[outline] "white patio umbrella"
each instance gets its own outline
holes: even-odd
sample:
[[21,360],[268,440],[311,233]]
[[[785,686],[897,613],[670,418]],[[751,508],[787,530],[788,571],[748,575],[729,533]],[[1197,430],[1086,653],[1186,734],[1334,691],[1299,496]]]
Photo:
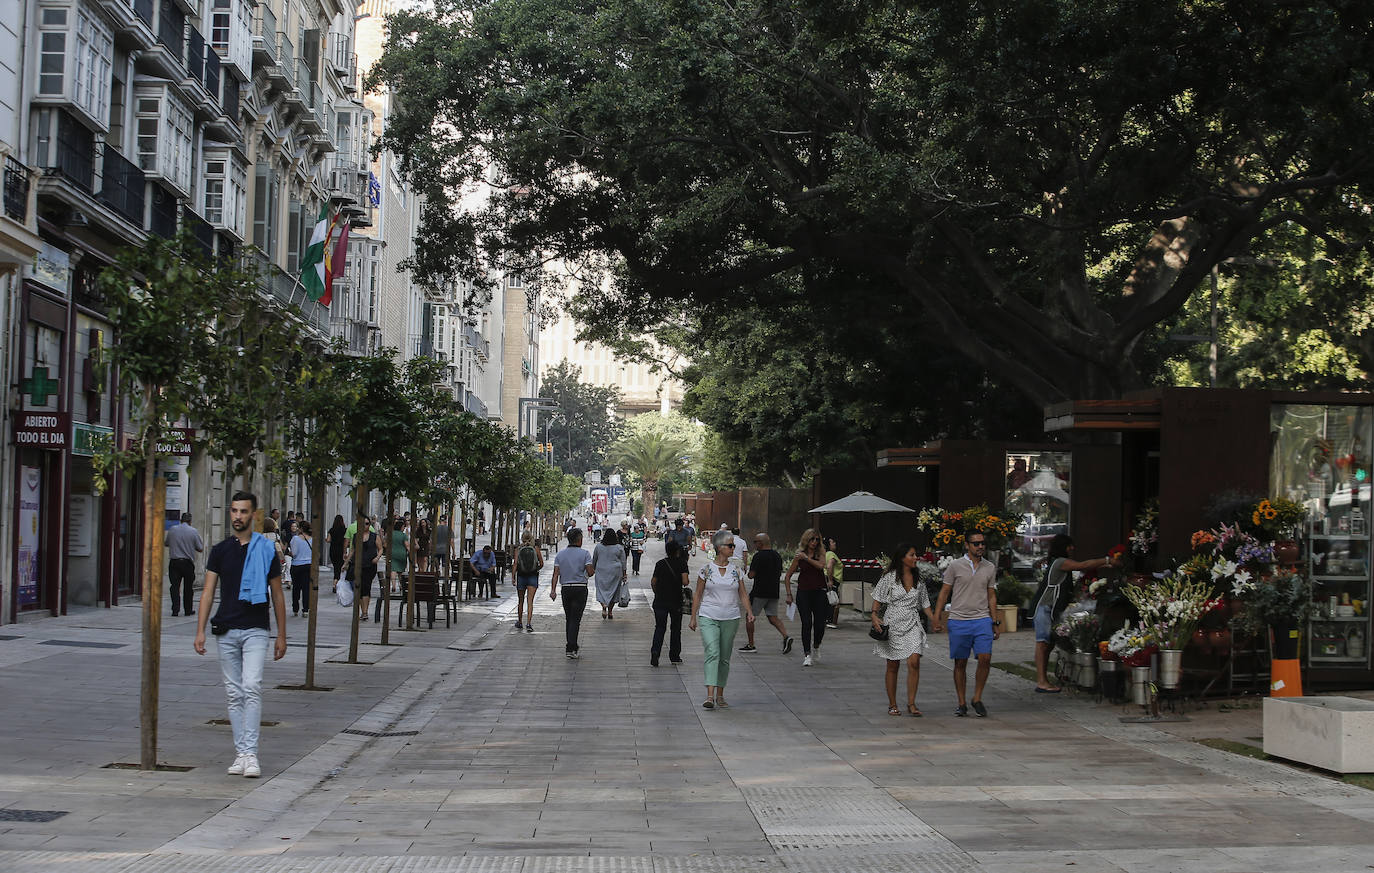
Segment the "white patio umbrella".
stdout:
[[[871,513],[886,513],[891,512],[914,513],[915,510],[885,499],[866,491],[856,491],[840,499],[810,510],[811,514],[846,513],[860,513],[860,557],[866,557],[866,548],[863,515]],[[863,580],[860,576],[860,606],[865,605]]]

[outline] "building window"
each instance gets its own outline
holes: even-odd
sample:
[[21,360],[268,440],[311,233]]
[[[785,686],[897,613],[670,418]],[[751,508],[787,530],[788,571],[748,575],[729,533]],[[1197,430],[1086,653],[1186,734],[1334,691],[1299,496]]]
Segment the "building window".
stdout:
[[41,13],[39,48],[39,84],[38,91],[39,95],[62,96],[64,92],[64,76],[68,17],[66,8],[42,8]]
[[524,287],[522,278],[517,275],[509,275],[506,279],[506,287],[510,289],[521,289]]
[[96,127],[103,131],[108,119],[114,48],[112,33],[100,19],[78,5],[74,11],[70,8],[40,7],[38,23],[38,48],[39,58],[37,92],[38,97],[66,99]]
[[193,114],[173,93],[162,85],[150,89],[143,87],[138,88],[135,117],[139,165],[148,175],[161,178],[169,183],[185,197],[191,194]]
[[260,163],[256,165],[253,240],[253,244],[262,251],[269,260],[274,259],[276,252],[276,235],[275,220],[280,186],[270,165]]
[[207,222],[215,226],[233,231],[238,237],[243,238],[246,203],[246,165],[230,151],[206,151],[204,165],[203,214]]

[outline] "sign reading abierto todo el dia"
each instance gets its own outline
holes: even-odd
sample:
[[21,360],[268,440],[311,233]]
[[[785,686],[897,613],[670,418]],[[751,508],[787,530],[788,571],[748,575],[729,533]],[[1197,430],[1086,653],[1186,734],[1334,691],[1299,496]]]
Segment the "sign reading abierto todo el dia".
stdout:
[[17,446],[53,450],[63,450],[68,448],[70,440],[70,414],[65,412],[22,411],[16,414],[13,420],[14,430],[14,441]]

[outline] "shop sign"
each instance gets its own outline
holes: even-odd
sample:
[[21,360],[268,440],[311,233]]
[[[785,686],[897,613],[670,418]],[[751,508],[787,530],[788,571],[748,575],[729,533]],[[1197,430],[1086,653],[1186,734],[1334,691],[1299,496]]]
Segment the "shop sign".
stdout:
[[[192,441],[196,432],[194,428],[171,428],[163,431],[161,438],[156,445],[156,454],[160,456],[185,456],[189,457],[192,453]],[[125,449],[133,448],[135,444],[135,437],[127,434],[124,439]]]
[[65,295],[68,291],[71,268],[70,255],[46,242],[41,244],[32,264],[28,269],[29,277]]
[[86,457],[92,457],[98,448],[106,448],[110,446],[113,435],[113,429],[106,426],[81,422],[73,422],[72,450],[74,455]]
[[174,428],[165,431],[157,445],[157,454],[164,456],[190,456],[192,452],[192,441],[195,435],[195,428]]
[[69,412],[18,412],[14,419],[14,441],[17,446],[53,450],[62,450],[68,448],[71,423]]

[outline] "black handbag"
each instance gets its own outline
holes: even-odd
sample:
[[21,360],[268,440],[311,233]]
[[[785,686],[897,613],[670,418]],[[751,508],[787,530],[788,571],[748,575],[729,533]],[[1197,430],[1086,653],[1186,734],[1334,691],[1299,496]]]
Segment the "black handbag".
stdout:
[[889,625],[884,624],[879,628],[874,628],[870,626],[868,633],[870,637],[877,641],[886,641],[889,639],[890,629]]
[[692,588],[688,586],[682,586],[681,592],[682,594],[682,603],[681,612],[685,615],[690,615],[692,610],[692,605],[694,593]]

